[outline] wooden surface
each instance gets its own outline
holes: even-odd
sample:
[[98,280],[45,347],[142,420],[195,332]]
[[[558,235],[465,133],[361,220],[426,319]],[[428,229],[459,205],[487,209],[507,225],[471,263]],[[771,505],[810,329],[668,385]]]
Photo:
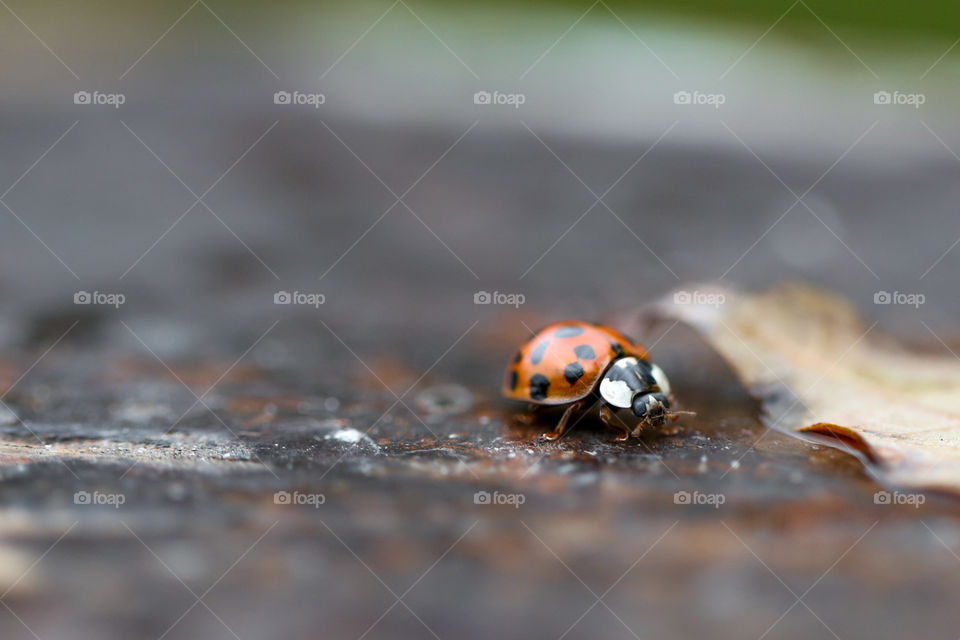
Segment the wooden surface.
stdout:
[[[931,500],[920,509],[874,504],[875,486],[849,457],[763,430],[754,407],[719,361],[682,328],[674,328],[653,350],[673,377],[683,400],[699,414],[622,446],[594,420],[585,419],[567,439],[546,445],[536,438],[546,426],[518,424],[509,405],[495,398],[496,384],[462,386],[454,374],[485,360],[496,335],[480,328],[446,357],[441,375],[375,361],[378,379],[320,326],[314,337],[330,349],[329,367],[238,364],[195,408],[190,405],[232,365],[228,360],[178,364],[169,370],[148,355],[120,360],[80,352],[62,344],[4,399],[24,420],[3,427],[2,587],[8,615],[0,616],[3,637],[64,638],[193,637],[486,637],[759,637],[772,625],[771,637],[900,637],[946,633],[957,623],[950,602],[958,583],[955,506]],[[122,496],[120,506],[75,504],[78,490],[104,502]],[[475,495],[502,493],[506,505],[476,504]],[[289,492],[295,504],[277,504],[277,492]],[[709,504],[685,505],[678,491]],[[496,380],[497,368],[484,366],[480,376]],[[399,402],[385,387],[406,391]],[[505,339],[497,353],[511,353]]]

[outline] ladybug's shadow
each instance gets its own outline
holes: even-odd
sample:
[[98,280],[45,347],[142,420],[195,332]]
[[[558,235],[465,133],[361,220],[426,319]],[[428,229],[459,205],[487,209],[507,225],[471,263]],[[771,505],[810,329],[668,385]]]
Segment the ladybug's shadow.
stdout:
[[644,443],[649,445],[669,435],[665,431],[671,431],[669,421],[667,427],[659,429],[648,427],[641,432],[638,437],[632,437],[624,443],[616,440],[623,432],[623,428],[634,430],[640,421],[628,410],[615,411],[612,423],[615,427],[606,425],[600,416],[601,401],[596,399],[584,408],[573,413],[570,418],[570,423],[564,435],[559,440],[551,441],[544,436],[553,432],[566,409],[565,405],[554,407],[534,406],[513,415],[509,423],[511,435],[519,439],[545,444],[569,442],[598,443],[625,445]]

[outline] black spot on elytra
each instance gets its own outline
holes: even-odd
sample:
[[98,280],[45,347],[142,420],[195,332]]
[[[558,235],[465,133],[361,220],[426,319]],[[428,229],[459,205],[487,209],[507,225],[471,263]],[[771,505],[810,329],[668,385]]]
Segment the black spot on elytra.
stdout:
[[575,326],[569,326],[565,327],[561,327],[555,331],[554,336],[560,338],[573,337],[579,335],[583,333],[583,328]]
[[565,379],[572,385],[578,381],[584,374],[584,369],[578,362],[574,362],[565,366],[564,371]]
[[515,363],[519,363],[521,362],[523,358],[523,354],[522,350],[518,350],[515,355],[513,361]]
[[595,352],[591,346],[584,344],[585,345],[580,345],[574,348],[574,352],[578,359],[591,360],[596,358]]
[[531,353],[531,362],[535,365],[539,364],[542,360],[544,356],[550,341],[548,340],[544,340],[536,346],[534,350]]
[[548,388],[550,384],[549,380],[542,374],[534,374],[530,380],[530,397],[535,400],[544,400],[547,396]]
[[511,391],[515,390],[518,383],[518,375],[516,370],[511,370],[509,378],[509,387]]
[[611,346],[615,353],[617,357],[622,357],[625,355],[625,351],[619,343],[613,342]]

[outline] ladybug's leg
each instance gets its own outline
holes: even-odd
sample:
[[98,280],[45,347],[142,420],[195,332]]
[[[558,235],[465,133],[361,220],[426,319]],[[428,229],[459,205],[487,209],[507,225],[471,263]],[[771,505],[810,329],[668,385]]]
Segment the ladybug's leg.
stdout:
[[[668,410],[666,417],[672,421],[670,422],[677,422],[682,415],[697,416],[696,412],[685,410]],[[669,406],[674,407],[678,405],[674,395],[668,396]]]
[[542,438],[548,441],[554,441],[560,438],[567,431],[569,420],[573,412],[582,408],[584,403],[581,399],[581,401],[570,404],[564,412],[554,431],[550,433],[543,434]]
[[608,405],[604,404],[600,407],[600,418],[606,426],[617,430],[621,432],[616,439],[619,442],[624,442],[628,440],[630,436],[630,430],[616,414],[612,411]]

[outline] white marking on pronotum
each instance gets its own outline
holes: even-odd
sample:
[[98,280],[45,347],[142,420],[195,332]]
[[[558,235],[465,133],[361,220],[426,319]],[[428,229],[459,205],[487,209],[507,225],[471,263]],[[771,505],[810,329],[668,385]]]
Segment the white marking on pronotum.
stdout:
[[627,408],[631,407],[634,392],[623,380],[611,380],[605,377],[601,381],[599,389],[601,397],[608,403],[613,406],[620,408]]
[[[599,390],[602,398],[611,405],[618,408],[631,408],[632,402],[635,391],[623,380],[611,380],[608,374],[601,381]],[[625,370],[630,369],[636,366],[638,362],[636,358],[630,357],[626,357],[617,359],[611,367]]]
[[[611,405],[620,408],[631,408],[633,399],[636,393],[643,391],[633,389],[623,380],[613,380],[608,376],[604,376],[600,383],[599,390],[601,397]],[[670,395],[670,384],[665,374],[659,366],[645,363],[642,366],[636,357],[624,357],[617,360],[613,363],[612,367],[625,370],[643,366],[647,366],[660,392],[666,395]]]
[[661,368],[655,364],[651,363],[650,367],[651,369],[651,373],[661,391],[665,396],[669,396],[671,388],[668,380],[665,374]]

